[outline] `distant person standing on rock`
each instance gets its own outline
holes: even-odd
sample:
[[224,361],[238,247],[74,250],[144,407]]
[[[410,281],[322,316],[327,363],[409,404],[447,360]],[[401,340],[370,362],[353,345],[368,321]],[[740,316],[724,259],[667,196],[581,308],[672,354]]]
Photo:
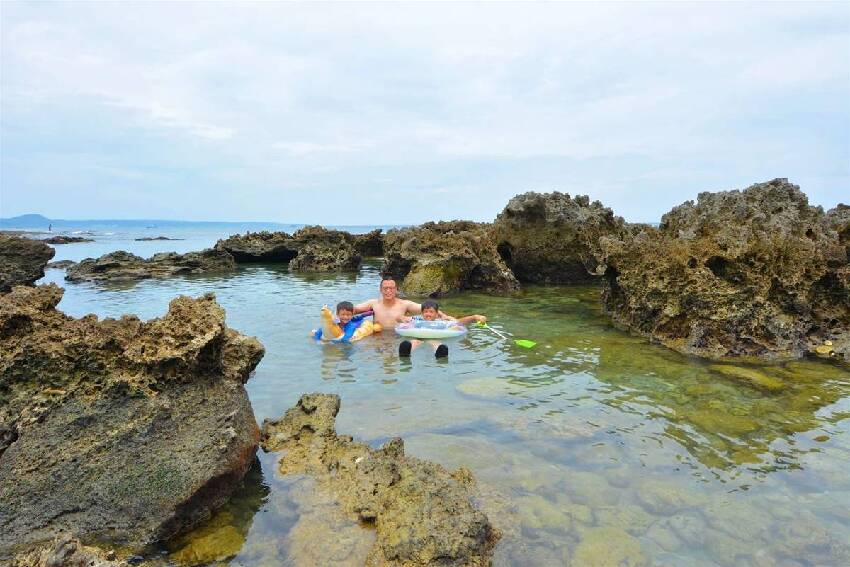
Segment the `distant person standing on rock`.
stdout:
[[387,277],[380,282],[380,289],[381,297],[357,304],[354,308],[355,313],[362,313],[370,310],[374,311],[374,321],[386,329],[391,329],[406,316],[422,314],[421,305],[415,302],[399,298],[397,285],[393,278]]

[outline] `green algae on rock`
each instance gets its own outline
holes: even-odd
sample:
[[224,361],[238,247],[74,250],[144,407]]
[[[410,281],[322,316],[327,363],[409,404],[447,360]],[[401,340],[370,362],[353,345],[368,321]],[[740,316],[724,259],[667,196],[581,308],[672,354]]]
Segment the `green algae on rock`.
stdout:
[[639,541],[621,529],[609,527],[591,529],[586,532],[579,543],[572,558],[572,564],[587,567],[608,567],[612,566],[629,567],[642,567],[649,563]]
[[465,290],[476,290],[495,293],[504,293],[515,291],[520,286],[513,274],[500,257],[492,240],[487,233],[487,225],[468,221],[430,222],[416,227],[391,230],[385,235],[383,273],[399,280],[402,288],[407,294],[438,296]]
[[399,438],[392,439],[377,451],[348,437],[337,435],[334,428],[340,404],[338,396],[323,394],[307,394],[279,420],[265,420],[262,429],[262,447],[268,451],[286,450],[279,463],[282,474],[308,474],[316,478],[318,487],[334,493],[346,511],[363,521],[374,523],[377,537],[367,560],[367,565],[425,566],[436,562],[447,565],[487,565],[499,535],[483,514],[472,505],[469,472],[461,469],[451,474],[441,466],[404,455],[403,441]]
[[76,320],[55,309],[64,291],[53,284],[34,288],[17,287],[0,299],[0,427],[4,432],[0,458],[0,554],[50,540],[62,529],[84,540],[115,541],[136,550],[172,536],[198,523],[227,500],[248,469],[256,450],[259,432],[243,385],[265,352],[258,341],[226,327],[224,313],[211,293],[196,299],[181,296],[173,300],[165,317],[145,322],[133,316],[98,321],[93,315]]

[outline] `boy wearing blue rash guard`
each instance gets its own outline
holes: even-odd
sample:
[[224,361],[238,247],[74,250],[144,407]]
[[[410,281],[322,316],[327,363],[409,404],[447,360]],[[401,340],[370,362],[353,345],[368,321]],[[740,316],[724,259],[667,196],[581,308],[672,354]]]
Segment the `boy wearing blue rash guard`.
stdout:
[[[343,331],[343,336],[331,340],[334,342],[349,342],[354,334],[364,321],[365,317],[369,315],[369,312],[354,316],[354,307],[352,303],[348,301],[342,301],[336,305],[336,311],[339,324]],[[323,335],[322,329],[316,329],[310,333],[316,340],[321,340]]]

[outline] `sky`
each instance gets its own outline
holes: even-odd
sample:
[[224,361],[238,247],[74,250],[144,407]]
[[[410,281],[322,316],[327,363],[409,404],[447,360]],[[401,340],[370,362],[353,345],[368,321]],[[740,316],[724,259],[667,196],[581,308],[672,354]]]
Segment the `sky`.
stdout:
[[588,194],[630,221],[655,222],[666,211],[702,192],[735,189],[782,176],[799,185],[813,203],[829,208],[850,200],[850,3],[338,3],[0,2],[0,217],[31,213],[66,219],[129,218],[252,221],[334,224],[409,224],[454,218],[491,221],[514,195],[528,191]]

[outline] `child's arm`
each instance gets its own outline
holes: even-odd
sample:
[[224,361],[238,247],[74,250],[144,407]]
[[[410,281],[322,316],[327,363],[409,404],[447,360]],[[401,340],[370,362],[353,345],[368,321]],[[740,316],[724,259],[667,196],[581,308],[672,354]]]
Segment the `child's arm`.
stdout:
[[463,325],[466,325],[473,322],[486,322],[487,320],[486,316],[475,314],[476,315],[471,315],[458,318],[457,322]]

